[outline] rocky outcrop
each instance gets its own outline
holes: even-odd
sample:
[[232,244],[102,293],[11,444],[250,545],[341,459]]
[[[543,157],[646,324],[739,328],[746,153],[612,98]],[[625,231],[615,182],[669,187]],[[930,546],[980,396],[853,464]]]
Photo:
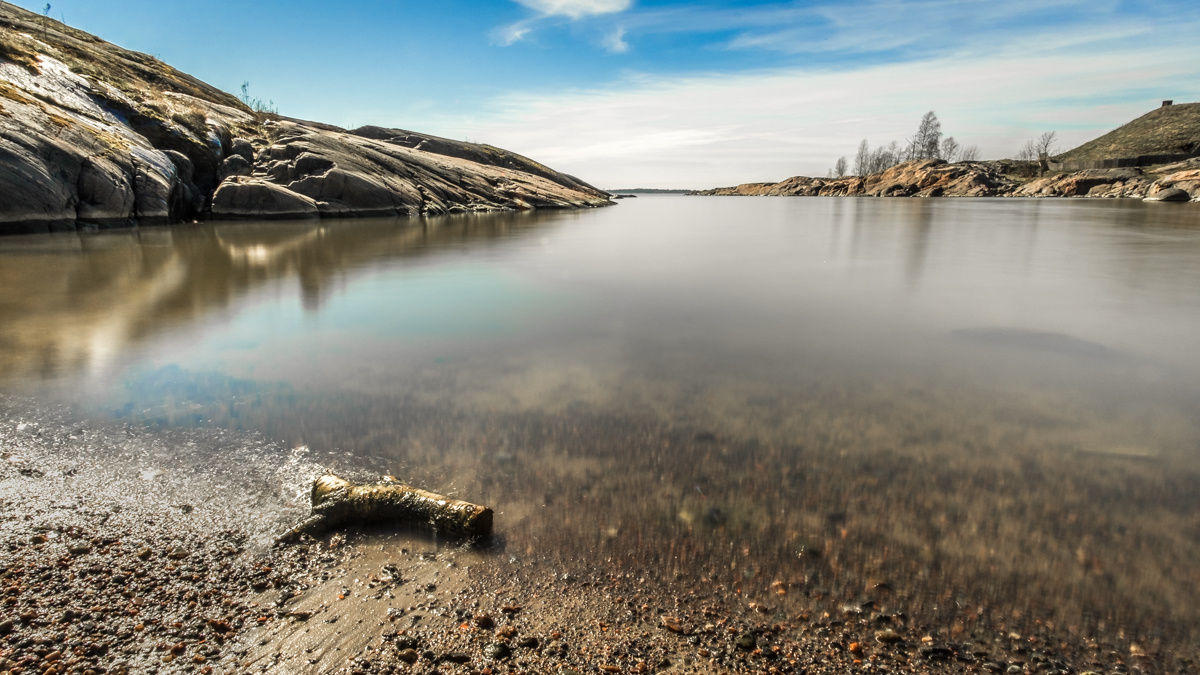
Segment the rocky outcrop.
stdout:
[[923,160],[899,164],[880,173],[862,177],[825,178],[793,177],[777,183],[753,183],[692,193],[704,195],[787,196],[957,197],[1062,197],[1133,198],[1157,201],[1200,201],[1200,158],[1151,169],[1142,168],[1098,169],[1055,173],[1031,179],[1015,175],[998,162],[970,162],[950,164],[940,160]]
[[85,33],[0,1],[0,205],[0,232],[56,229],[92,225],[172,222],[207,217],[228,218],[410,215],[489,210],[598,206],[610,203],[607,193],[520,155],[490,146],[453,141],[403,130],[365,127],[353,131],[251,110],[239,100],[146,55],[122,49]]
[[983,163],[950,164],[940,160],[923,160],[896,165],[882,172],[864,177],[821,178],[795,177],[776,183],[754,183],[699,192],[694,194],[723,195],[822,196],[994,196],[1011,190],[1015,185],[1012,179]]

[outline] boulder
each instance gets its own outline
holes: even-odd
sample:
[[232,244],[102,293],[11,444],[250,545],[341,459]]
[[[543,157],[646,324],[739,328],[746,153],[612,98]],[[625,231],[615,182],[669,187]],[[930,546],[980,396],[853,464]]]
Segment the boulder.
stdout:
[[174,214],[172,210],[173,194],[179,183],[176,166],[164,152],[154,149],[136,147],[131,150],[134,169],[134,181],[135,215],[139,222],[158,223],[169,221]]
[[231,147],[230,154],[240,156],[249,163],[254,161],[255,154],[254,147],[250,140],[243,138],[236,138],[231,141]]
[[1144,198],[1144,201],[1179,202],[1185,202],[1190,201],[1191,197],[1186,191],[1178,188],[1171,187],[1162,189]]
[[226,158],[222,164],[222,174],[224,177],[235,176],[247,176],[251,174],[252,170],[252,165],[243,155],[235,154]]
[[97,156],[88,158],[82,163],[77,185],[78,193],[78,201],[76,211],[77,220],[88,222],[101,223],[129,220],[134,216],[135,194],[124,170],[106,157]]
[[212,215],[216,218],[297,218],[316,217],[320,214],[317,203],[312,199],[260,178],[248,177],[234,177],[225,180],[217,189],[212,200]]

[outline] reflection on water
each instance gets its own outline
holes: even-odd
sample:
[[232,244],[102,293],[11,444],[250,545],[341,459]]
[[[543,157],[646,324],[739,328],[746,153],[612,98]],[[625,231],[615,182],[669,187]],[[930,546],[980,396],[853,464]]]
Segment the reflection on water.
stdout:
[[8,378],[75,376],[82,372],[97,372],[131,361],[126,353],[149,338],[206,321],[265,285],[281,293],[298,293],[305,311],[319,311],[323,297],[348,273],[379,260],[394,260],[508,236],[538,225],[538,216],[506,214],[482,219],[459,217],[416,223],[406,220],[354,221],[342,223],[304,221],[239,224],[6,238],[0,241],[0,280],[6,293],[0,299],[0,342],[5,348],[0,357],[0,374]]
[[68,401],[119,418],[153,424],[246,427],[311,449],[339,471],[382,471],[494,505],[510,551],[560,565],[628,564],[666,576],[682,570],[764,595],[778,578],[834,604],[892,587],[893,601],[918,616],[1009,622],[1048,619],[1083,633],[1117,625],[1161,641],[1194,639],[1200,608],[1200,352],[1200,210],[1176,205],[1080,201],[795,199],[643,197],[612,209],[575,213],[474,216],[427,220],[231,224],[0,240],[0,387]]

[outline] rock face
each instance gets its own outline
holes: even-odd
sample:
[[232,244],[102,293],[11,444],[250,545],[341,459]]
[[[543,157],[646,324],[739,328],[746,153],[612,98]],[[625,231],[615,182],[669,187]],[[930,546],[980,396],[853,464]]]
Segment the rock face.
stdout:
[[950,164],[940,160],[923,160],[899,164],[880,173],[863,177],[823,178],[793,177],[777,183],[751,183],[693,193],[705,195],[790,196],[955,197],[1043,197],[1144,198],[1155,201],[1200,201],[1200,157],[1187,161],[1159,167],[1153,171],[1141,168],[1097,169],[1055,173],[1028,180],[1012,175],[997,162],[970,162]]
[[201,218],[409,215],[488,210],[599,206],[611,203],[605,192],[514,153],[489,146],[459,142],[402,130],[366,127],[352,131],[251,110],[239,100],[143,54],[124,50],[88,34],[0,1],[0,232],[48,230],[93,225],[171,222]]
[[996,196],[1012,190],[1015,186],[1014,181],[984,163],[949,164],[940,160],[921,160],[897,165],[882,172],[864,177],[821,178],[795,177],[776,183],[754,183],[705,191],[697,194],[728,195],[865,196]]

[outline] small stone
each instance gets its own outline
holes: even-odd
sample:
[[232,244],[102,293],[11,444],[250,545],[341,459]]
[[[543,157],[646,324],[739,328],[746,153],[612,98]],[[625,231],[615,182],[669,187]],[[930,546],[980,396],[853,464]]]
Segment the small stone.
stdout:
[[664,615],[660,617],[660,625],[664,628],[675,633],[686,633],[679,619],[671,616]]
[[531,649],[535,649],[540,645],[539,641],[537,637],[530,636],[522,639],[518,642],[518,646],[522,648]]
[[397,658],[406,663],[411,664],[416,662],[419,656],[416,650],[411,648],[400,651],[397,655]]
[[442,655],[439,659],[439,661],[446,661],[458,664],[463,664],[470,661],[470,657],[468,654],[460,652],[451,652]]
[[84,555],[91,552],[91,545],[81,543],[79,544],[73,544],[68,547],[68,552],[72,555]]
[[186,558],[190,555],[186,550],[181,547],[175,547],[167,553],[167,557],[171,559],[178,560]]
[[140,559],[144,560],[148,558],[152,555],[152,551],[149,547],[144,547],[135,555]]
[[749,651],[755,649],[757,645],[757,637],[753,632],[747,631],[737,638],[736,644],[739,649]]
[[416,637],[410,636],[400,636],[395,639],[394,643],[398,649],[405,650],[416,650],[414,649],[420,646],[420,642]]
[[894,644],[899,642],[904,638],[893,629],[888,628],[876,632],[875,637],[876,641],[883,644]]
[[922,657],[928,660],[940,660],[947,659],[953,656],[953,651],[949,647],[927,644],[920,648],[919,652]]
[[482,629],[492,629],[495,625],[495,621],[489,614],[479,614],[474,616],[474,622],[476,626]]
[[6,634],[11,632],[14,628],[14,624],[12,620],[8,618],[0,620],[0,634]]
[[493,643],[484,648],[484,655],[492,659],[499,660],[506,659],[511,656],[511,650],[505,643]]

